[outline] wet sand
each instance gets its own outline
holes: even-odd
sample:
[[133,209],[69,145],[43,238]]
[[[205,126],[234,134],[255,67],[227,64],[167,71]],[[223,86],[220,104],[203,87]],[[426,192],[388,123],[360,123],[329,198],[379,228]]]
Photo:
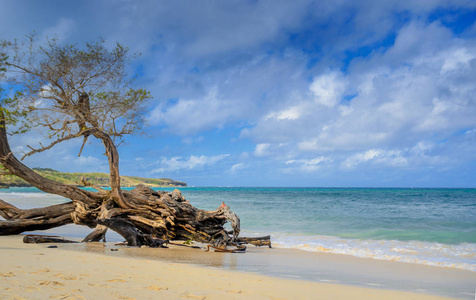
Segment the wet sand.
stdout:
[[[99,243],[87,244],[57,244],[58,248],[47,248],[48,245],[22,244],[22,236],[0,237],[0,299],[7,299],[140,299],[181,298],[204,299],[444,299],[431,291],[415,287],[405,288],[416,292],[407,292],[388,286],[386,282],[399,282],[401,277],[409,277],[408,282],[422,276],[438,285],[440,280],[476,282],[474,273],[448,269],[354,258],[346,256],[297,252],[293,254],[283,249],[250,248],[247,254],[225,254],[181,247],[165,249],[131,248]],[[294,277],[293,272],[309,272],[309,269],[318,269],[317,277],[312,281],[279,278],[273,276]],[[361,274],[362,281],[351,282],[354,273]],[[468,298],[475,297],[469,294],[451,295],[455,298]],[[304,264],[310,268],[292,268]],[[266,266],[278,266],[274,269],[266,270]],[[379,277],[386,278],[379,284]]]

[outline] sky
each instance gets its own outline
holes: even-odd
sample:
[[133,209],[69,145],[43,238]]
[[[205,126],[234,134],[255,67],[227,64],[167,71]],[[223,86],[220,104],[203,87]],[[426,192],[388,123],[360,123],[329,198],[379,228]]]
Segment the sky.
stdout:
[[[329,0],[311,1],[133,1],[99,0],[73,1],[51,0],[0,0],[0,38],[9,39],[22,38],[33,30],[41,36],[56,36],[61,43],[83,44],[103,37],[111,47],[117,42],[129,47],[131,52],[142,54],[131,62],[130,73],[137,76],[137,85],[149,90],[153,97],[148,104],[146,135],[126,136],[126,144],[119,146],[121,174],[157,178],[167,177],[186,182],[190,186],[276,186],[323,187],[476,187],[476,0],[350,1]],[[29,167],[46,167],[69,172],[108,171],[107,159],[99,142],[90,141],[81,156],[77,157],[82,142],[80,138],[24,160]],[[18,154],[41,141],[42,133],[35,131],[11,138],[12,149]]]

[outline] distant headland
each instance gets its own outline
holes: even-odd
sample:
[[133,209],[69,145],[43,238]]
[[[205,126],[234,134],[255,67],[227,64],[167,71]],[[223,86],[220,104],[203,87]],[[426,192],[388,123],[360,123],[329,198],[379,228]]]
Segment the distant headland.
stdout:
[[[65,184],[72,185],[80,185],[80,179],[85,178],[88,182],[98,186],[109,186],[109,174],[105,173],[99,173],[95,172],[91,173],[74,173],[62,172],[48,168],[33,168],[33,170],[45,178]],[[186,183],[167,178],[146,178],[131,176],[121,176],[121,187],[134,187],[139,184],[143,184],[150,187],[187,187]],[[31,185],[22,179],[16,176],[2,175],[0,178],[0,188],[19,187],[30,187]]]

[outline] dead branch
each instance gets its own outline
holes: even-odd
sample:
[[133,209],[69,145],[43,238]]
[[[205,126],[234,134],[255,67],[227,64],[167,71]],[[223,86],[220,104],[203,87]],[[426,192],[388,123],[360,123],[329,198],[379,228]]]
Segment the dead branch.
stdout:
[[28,152],[23,155],[21,159],[22,161],[27,157],[37,153],[40,153],[47,150],[52,148],[54,146],[59,143],[79,137],[83,134],[82,133],[78,133],[76,134],[72,134],[62,138],[56,140],[47,146],[43,146],[40,144],[42,147],[43,148],[35,149],[28,145],[29,148],[33,150],[29,152]]

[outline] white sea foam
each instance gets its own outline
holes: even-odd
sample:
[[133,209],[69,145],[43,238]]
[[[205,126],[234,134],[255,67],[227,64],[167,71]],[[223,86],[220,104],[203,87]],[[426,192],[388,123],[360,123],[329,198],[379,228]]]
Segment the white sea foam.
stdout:
[[[192,203],[198,207],[205,209],[215,209],[224,198],[242,220],[242,236],[258,236],[272,234],[272,242],[275,247],[299,249],[307,251],[350,255],[361,257],[423,264],[462,269],[476,272],[476,243],[474,239],[475,225],[474,218],[476,193],[472,190],[423,189],[416,192],[415,190],[363,189],[354,190],[350,189],[278,189],[258,188],[248,189],[188,188],[186,192]],[[68,200],[61,197],[40,192],[31,188],[13,188],[0,191],[0,198],[20,208],[38,207],[60,203]],[[299,216],[299,222],[293,217],[286,222],[288,216]],[[289,205],[291,198],[294,204]],[[334,237],[341,235],[346,238]]]
[[26,209],[51,205],[57,204],[69,201],[69,200],[63,197],[57,195],[49,194],[41,192],[24,192],[20,189],[16,192],[14,188],[3,191],[0,191],[0,199],[5,201],[22,209]]
[[0,197],[4,197],[23,198],[44,198],[59,197],[54,195],[45,193],[38,193],[18,192],[12,192],[4,193],[6,192],[1,193],[0,191]]
[[384,260],[405,262],[460,269],[476,272],[476,244],[470,243],[466,243],[455,245],[449,245],[433,242],[411,241],[383,240],[374,240],[342,239],[337,237],[300,235],[281,233],[272,234],[272,241],[273,247],[298,249],[306,251],[350,255],[358,257]]

